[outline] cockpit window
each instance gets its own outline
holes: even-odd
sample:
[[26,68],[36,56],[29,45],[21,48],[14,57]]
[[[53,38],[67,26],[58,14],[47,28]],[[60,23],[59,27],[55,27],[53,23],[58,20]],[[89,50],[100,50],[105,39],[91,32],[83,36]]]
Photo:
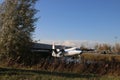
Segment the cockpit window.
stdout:
[[76,48],[76,50],[81,50],[78,48]]

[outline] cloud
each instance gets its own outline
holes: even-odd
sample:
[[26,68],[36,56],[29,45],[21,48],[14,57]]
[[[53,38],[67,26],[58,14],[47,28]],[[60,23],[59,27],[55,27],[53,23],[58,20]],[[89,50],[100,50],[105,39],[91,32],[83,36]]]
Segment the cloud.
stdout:
[[37,42],[39,42],[39,43],[52,44],[54,41],[55,45],[71,46],[72,47],[80,47],[84,45],[86,47],[91,48],[95,48],[93,47],[97,44],[101,44],[102,42],[97,41],[93,41],[83,40],[42,40]]

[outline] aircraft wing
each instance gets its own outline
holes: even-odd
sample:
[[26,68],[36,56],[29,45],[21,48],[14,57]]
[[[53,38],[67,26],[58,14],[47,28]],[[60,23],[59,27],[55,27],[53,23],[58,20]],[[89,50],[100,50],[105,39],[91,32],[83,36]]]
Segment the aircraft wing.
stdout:
[[73,48],[65,49],[65,51],[75,50],[77,48],[75,47],[71,47]]

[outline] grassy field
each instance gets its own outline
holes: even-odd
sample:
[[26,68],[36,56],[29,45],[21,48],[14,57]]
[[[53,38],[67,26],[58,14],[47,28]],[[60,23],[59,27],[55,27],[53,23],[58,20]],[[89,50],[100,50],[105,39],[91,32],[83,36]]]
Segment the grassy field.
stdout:
[[[84,53],[86,54],[82,54],[83,62],[83,63],[79,64],[67,64],[61,63],[57,61],[50,63],[44,60],[39,63],[39,64],[31,66],[23,66],[19,64],[13,64],[1,63],[0,66],[0,80],[120,80],[120,76],[119,78],[120,72],[120,56],[118,55],[100,54]],[[86,64],[86,62],[84,63],[84,61],[89,61],[97,61],[99,62],[96,63]],[[103,63],[99,63],[100,60]]]
[[84,53],[83,55],[82,53],[82,57],[86,60],[97,61],[103,61],[116,62],[120,62],[120,55],[110,54],[106,54],[92,53]]
[[120,77],[106,76],[101,76],[90,74],[85,74],[71,73],[54,72],[45,71],[37,70],[31,70],[19,69],[5,68],[0,68],[0,80],[120,80]]

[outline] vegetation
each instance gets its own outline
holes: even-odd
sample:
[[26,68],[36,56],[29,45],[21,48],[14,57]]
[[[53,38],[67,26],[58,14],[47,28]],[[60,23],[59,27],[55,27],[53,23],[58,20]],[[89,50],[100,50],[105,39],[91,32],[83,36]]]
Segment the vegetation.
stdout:
[[120,54],[120,44],[118,43],[116,43],[112,49],[113,52],[119,54]]
[[32,33],[34,30],[35,29],[34,24],[37,19],[33,16],[35,15],[37,11],[34,7],[34,5],[36,1],[37,0],[4,0],[3,3],[0,4],[0,58],[4,59],[4,58],[17,61],[22,62],[20,61],[25,62],[27,61],[27,63],[30,62],[30,51],[32,44],[31,45],[32,39]]
[[82,53],[82,58],[83,56],[84,60],[90,61],[88,60],[93,61],[103,61],[106,62],[104,61],[113,62],[120,62],[120,55],[108,54],[101,54],[95,53],[97,54],[88,53],[84,53],[83,55]]
[[95,48],[97,51],[97,53],[108,54],[120,54],[120,44],[118,43],[114,44],[116,45],[103,44],[97,44],[95,47]]
[[15,79],[20,80],[18,79],[23,80],[27,80],[25,79],[32,80],[48,80],[53,79],[57,80],[58,78],[58,80],[65,79],[66,80],[76,78],[76,79],[79,78],[77,79],[81,78],[85,78],[85,76],[87,80],[88,77],[94,77],[94,75],[82,75],[73,73],[69,73],[55,72],[44,71],[36,70],[38,71],[34,70],[27,70],[19,69],[15,69],[1,68],[1,73],[6,75],[2,76],[0,76],[1,79],[6,80],[6,79],[9,80],[17,80]]
[[86,74],[71,73],[56,72],[45,71],[37,70],[38,71],[34,70],[29,70],[17,69],[5,68],[1,68],[0,71],[1,69],[0,78],[2,80],[118,80],[120,79],[119,75],[118,77],[110,76],[99,76],[90,74],[84,75]]
[[[61,61],[60,63],[57,59],[51,61],[50,63],[49,59],[41,59],[41,62],[39,64],[30,66],[25,66],[21,64],[14,63],[10,64],[1,63],[0,68],[0,79],[5,80],[110,80],[118,80],[120,79],[119,75],[120,75],[119,69],[120,71],[120,62],[107,62],[109,61],[101,62],[89,63],[86,61],[87,62],[76,64],[78,63],[67,63],[67,64]],[[6,65],[3,65],[4,64]]]

